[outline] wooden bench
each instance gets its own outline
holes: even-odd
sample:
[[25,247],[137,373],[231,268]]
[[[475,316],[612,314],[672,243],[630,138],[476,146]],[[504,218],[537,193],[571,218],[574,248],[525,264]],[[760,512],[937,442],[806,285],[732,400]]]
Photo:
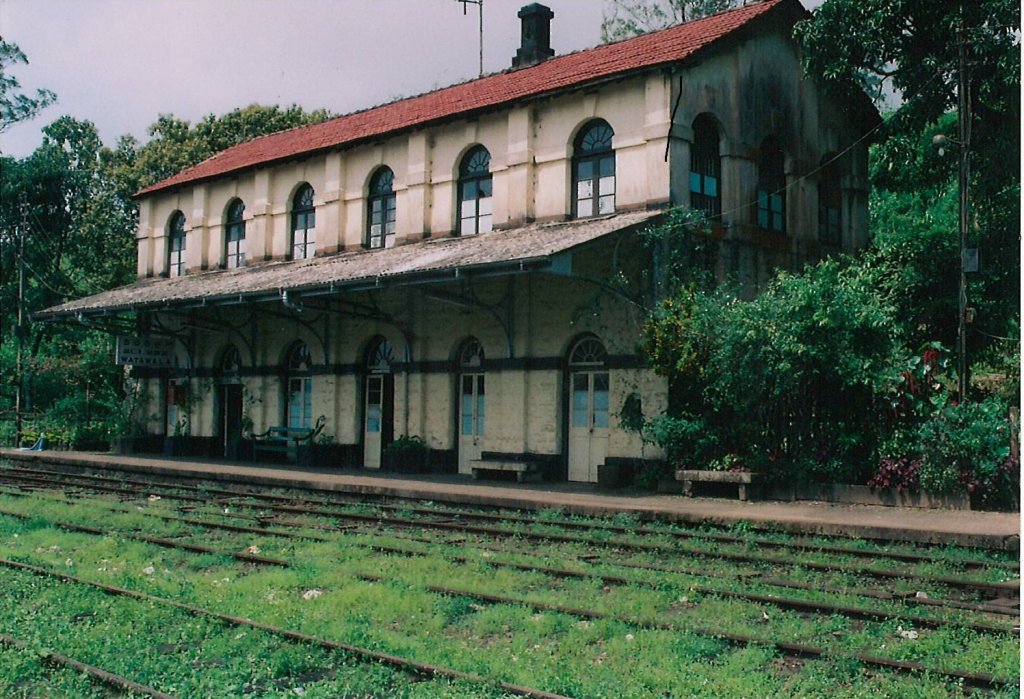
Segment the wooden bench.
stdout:
[[295,428],[283,426],[272,426],[265,432],[254,436],[254,457],[258,457],[261,453],[274,454],[284,454],[287,461],[293,463],[297,461],[298,447],[304,444],[310,444],[323,428],[326,418],[322,415],[318,419],[313,428]]
[[484,472],[515,472],[517,482],[540,482],[543,478],[542,467],[540,463],[535,462],[521,461],[477,460],[470,461],[473,479],[479,479]]
[[[753,472],[737,471],[718,471],[678,469],[675,474],[676,480],[682,482],[685,496],[692,497],[693,482],[725,483],[738,485],[738,493],[740,501],[748,501],[748,495],[753,495],[758,491],[761,474]],[[750,493],[747,492],[750,485]]]

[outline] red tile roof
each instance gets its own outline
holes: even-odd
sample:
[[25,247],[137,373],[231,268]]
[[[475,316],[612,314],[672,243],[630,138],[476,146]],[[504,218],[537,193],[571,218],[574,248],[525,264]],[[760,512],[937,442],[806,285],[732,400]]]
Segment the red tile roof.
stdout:
[[319,124],[291,129],[252,140],[229,148],[194,166],[140,191],[142,195],[276,161],[344,145],[472,112],[494,108],[528,98],[618,75],[686,59],[765,14],[787,0],[764,0],[740,8],[622,41],[553,58],[532,67],[493,74],[478,79],[336,118]]

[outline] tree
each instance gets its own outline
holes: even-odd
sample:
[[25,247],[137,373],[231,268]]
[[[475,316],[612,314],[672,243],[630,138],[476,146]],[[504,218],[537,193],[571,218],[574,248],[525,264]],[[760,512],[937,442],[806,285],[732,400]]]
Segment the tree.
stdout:
[[[645,328],[642,350],[653,367],[673,383],[669,420],[655,425],[655,439],[660,426],[667,426],[670,440],[679,439],[679,427],[701,422],[696,431],[712,451],[689,456],[698,462],[731,454],[781,480],[785,477],[853,481],[866,479],[881,436],[883,420],[908,359],[892,304],[876,290],[876,278],[871,268],[832,260],[806,267],[801,274],[779,272],[758,297],[745,301],[726,290],[701,291],[694,287],[682,287],[652,315]],[[671,443],[662,444],[671,455]]]
[[16,44],[7,42],[0,36],[0,134],[16,123],[30,119],[56,100],[56,95],[48,89],[38,89],[33,97],[20,92],[21,84],[10,72],[11,66],[28,63],[27,57]]
[[[161,116],[149,131],[154,138],[143,146],[130,137],[121,137],[111,149],[103,145],[93,124],[64,115],[43,129],[42,144],[26,159],[0,158],[0,260],[0,325],[3,341],[0,356],[0,413],[11,407],[18,380],[12,343],[17,293],[17,277],[18,235],[25,235],[26,304],[30,312],[128,283],[134,279],[136,249],[134,237],[138,214],[133,195],[138,190],[230,146],[274,131],[323,120],[329,115],[323,110],[308,113],[299,108],[254,105],[219,116],[209,115],[194,126],[170,115]],[[31,377],[30,396],[34,412],[43,414],[41,426],[73,440],[84,431],[96,437],[116,421],[124,377],[112,361],[113,337],[76,324],[28,323],[26,338],[25,376]]]
[[739,0],[607,0],[603,12],[601,32],[602,42],[606,43],[620,40],[720,12],[740,4]]
[[888,86],[900,97],[899,108],[887,117],[871,153],[871,224],[877,252],[903,262],[903,268],[888,264],[893,273],[902,275],[904,323],[916,319],[912,332],[918,339],[936,339],[951,345],[957,322],[956,280],[959,260],[957,209],[957,160],[955,152],[941,155],[930,145],[937,132],[955,137],[959,53],[961,45],[966,55],[971,128],[970,227],[968,245],[981,250],[981,273],[969,275],[968,300],[977,311],[977,321],[968,327],[968,355],[976,357],[992,350],[994,338],[1012,336],[1019,331],[1020,281],[1020,141],[1020,12],[1017,0],[979,0],[951,3],[928,0],[827,0],[810,19],[797,24],[794,32],[803,45],[805,69],[841,99],[855,89],[874,87],[876,97]]
[[122,153],[124,185],[133,191],[137,191],[196,164],[227,148],[257,137],[296,127],[322,122],[332,116],[327,110],[321,109],[308,112],[295,104],[286,108],[253,104],[218,116],[210,114],[194,125],[187,121],[170,115],[161,115],[148,129],[150,140],[142,146],[129,137],[123,137],[115,150]]

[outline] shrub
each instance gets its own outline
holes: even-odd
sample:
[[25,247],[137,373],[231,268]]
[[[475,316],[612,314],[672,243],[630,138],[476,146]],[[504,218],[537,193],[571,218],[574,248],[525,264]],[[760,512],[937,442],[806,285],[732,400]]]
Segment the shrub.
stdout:
[[701,468],[710,461],[717,443],[717,438],[702,418],[686,415],[675,417],[668,415],[660,415],[649,421],[647,430],[653,442],[664,450],[669,463],[678,466],[686,465],[692,468]]
[[801,275],[780,272],[760,295],[748,301],[724,291],[703,292],[687,286],[662,304],[646,323],[643,350],[651,365],[670,378],[670,417],[652,425],[654,441],[665,449],[670,460],[702,458],[705,462],[730,451],[748,456],[751,468],[765,466],[772,480],[863,482],[869,475],[864,468],[877,458],[877,446],[886,429],[885,417],[909,360],[888,300],[876,292],[873,272],[835,260],[807,267]]
[[994,397],[981,401],[948,406],[922,425],[919,433],[922,447],[921,488],[939,493],[968,492],[980,505],[992,507],[1008,506],[1016,502],[1019,485],[1019,465],[1010,456],[1010,432],[1006,404]]
[[425,452],[428,447],[424,439],[417,435],[402,435],[397,438],[386,447],[386,451],[393,452],[409,452],[418,451]]
[[920,483],[921,459],[900,458],[896,459],[890,458],[882,458],[878,472],[866,484],[871,487],[895,488],[899,492],[906,490],[914,491],[919,489]]

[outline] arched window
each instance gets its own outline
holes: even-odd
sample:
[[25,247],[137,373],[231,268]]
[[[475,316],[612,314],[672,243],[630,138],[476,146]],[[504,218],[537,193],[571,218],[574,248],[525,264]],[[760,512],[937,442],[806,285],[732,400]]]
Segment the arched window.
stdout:
[[479,341],[471,338],[465,342],[460,352],[459,359],[460,368],[467,370],[478,370],[482,367],[484,359],[484,351],[482,346]]
[[301,342],[296,342],[291,348],[287,357],[287,380],[286,423],[289,428],[307,429],[312,427],[312,381],[311,368],[312,364],[310,352],[308,346]]
[[786,233],[786,209],[785,205],[786,195],[785,186],[784,155],[773,137],[769,136],[762,143],[758,168],[757,207],[757,223],[759,227],[775,232]]
[[607,363],[607,352],[602,342],[596,337],[589,336],[581,339],[573,346],[569,356],[569,364],[571,368],[593,368],[604,367]]
[[245,204],[239,199],[234,199],[228,206],[225,223],[225,238],[226,244],[225,267],[229,269],[244,267],[246,255],[245,236],[245,225],[244,218]]
[[471,235],[492,230],[492,180],[489,168],[490,164],[490,153],[482,146],[476,146],[466,153],[460,164],[458,190],[459,213],[458,232],[461,236]]
[[314,257],[316,247],[315,226],[314,189],[309,185],[304,183],[295,193],[292,203],[291,230],[291,257],[296,260]]
[[612,149],[612,140],[614,133],[608,123],[602,120],[594,120],[581,130],[575,141],[572,166],[573,192],[573,216],[580,218],[615,213],[615,155]]
[[240,376],[241,364],[241,356],[239,350],[234,345],[230,345],[225,349],[221,359],[220,370],[222,379],[236,379]]
[[169,219],[167,234],[168,240],[167,273],[169,277],[175,277],[185,275],[185,249],[186,245],[185,216],[179,211],[175,211]]
[[367,369],[369,373],[375,373],[380,374],[391,373],[393,364],[395,360],[393,351],[393,347],[389,340],[383,338],[379,338],[369,346],[367,353]]
[[390,168],[381,166],[370,180],[368,204],[368,230],[367,247],[372,248],[391,247],[394,243],[394,239],[396,215],[396,197],[393,190],[394,175]]
[[721,204],[720,183],[721,171],[718,130],[711,116],[702,114],[693,122],[693,141],[691,149],[689,184],[691,203],[691,208],[701,211],[709,218],[718,218],[721,214]]
[[824,157],[824,164],[819,176],[818,189],[818,233],[819,241],[823,244],[837,246],[841,244],[841,226],[842,222],[841,211],[842,196],[841,183],[841,171],[838,160],[834,159],[835,155],[830,153]]

